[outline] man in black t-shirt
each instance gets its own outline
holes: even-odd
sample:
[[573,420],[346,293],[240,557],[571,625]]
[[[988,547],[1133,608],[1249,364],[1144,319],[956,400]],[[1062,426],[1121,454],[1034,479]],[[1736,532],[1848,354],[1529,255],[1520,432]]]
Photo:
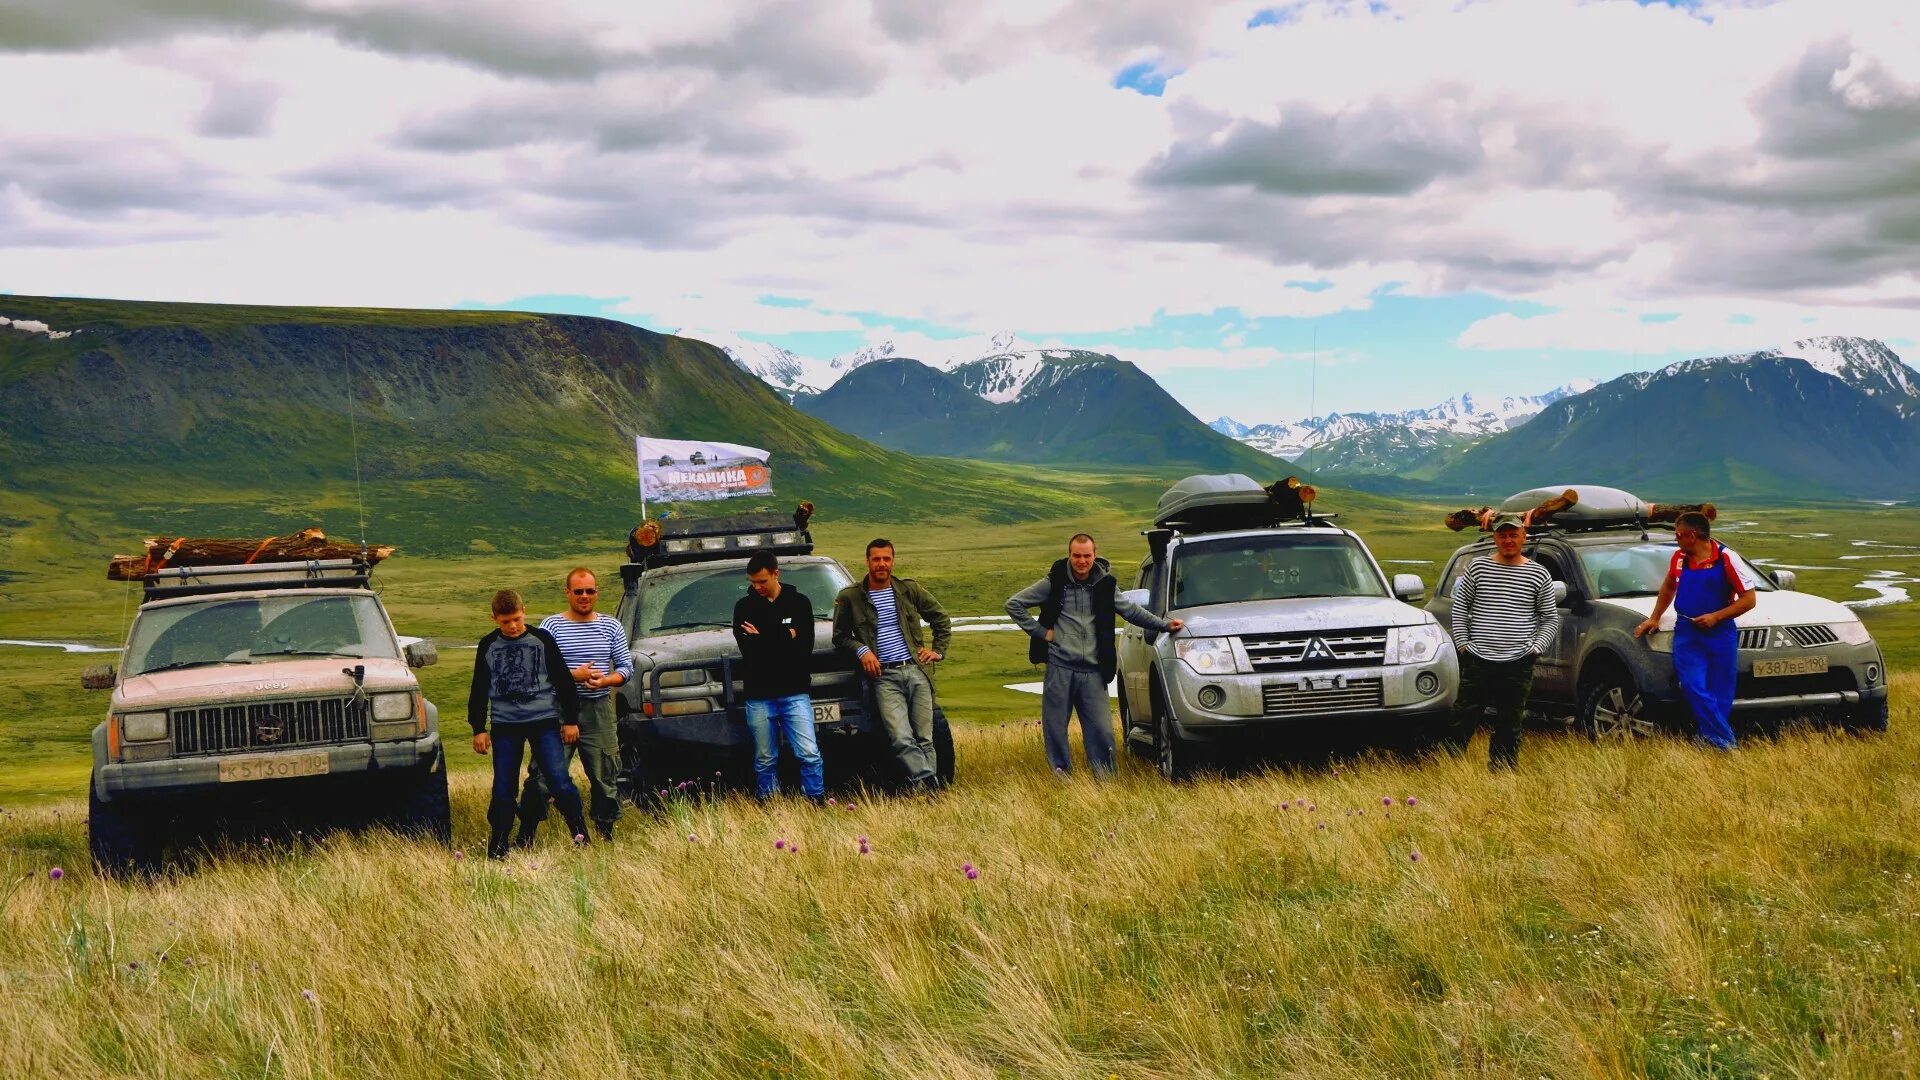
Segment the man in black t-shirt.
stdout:
[[748,561],[749,592],[736,603],[731,624],[742,655],[746,719],[755,744],[756,796],[765,801],[777,793],[778,736],[781,731],[800,766],[803,794],[818,805],[824,802],[824,770],[817,743],[810,693],[816,622],[811,603],[803,593],[780,582],[777,559],[771,551],[755,551]]

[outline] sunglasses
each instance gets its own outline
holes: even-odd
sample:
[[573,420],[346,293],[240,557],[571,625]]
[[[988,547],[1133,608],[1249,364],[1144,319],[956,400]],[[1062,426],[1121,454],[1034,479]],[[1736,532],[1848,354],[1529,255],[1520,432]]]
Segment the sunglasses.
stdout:
[[597,594],[597,588],[575,588],[570,591],[574,595],[580,596]]

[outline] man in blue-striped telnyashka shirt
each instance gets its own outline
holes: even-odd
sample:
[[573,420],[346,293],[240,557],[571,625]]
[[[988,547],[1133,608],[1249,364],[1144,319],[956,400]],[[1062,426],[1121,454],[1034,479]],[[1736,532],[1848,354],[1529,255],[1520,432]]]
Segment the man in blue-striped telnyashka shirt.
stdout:
[[[620,811],[617,786],[620,763],[616,708],[611,694],[632,677],[633,665],[626,633],[617,618],[596,612],[597,580],[591,569],[577,567],[566,578],[567,611],[543,619],[539,627],[554,638],[575,682],[580,712],[580,738],[568,751],[569,759],[577,751],[587,776],[589,815],[600,838],[610,840]],[[520,827],[515,843],[520,846],[531,844],[546,813],[549,795],[539,773],[530,769],[519,805]]]
[[1545,568],[1522,553],[1526,531],[1517,519],[1504,518],[1494,527],[1495,554],[1473,560],[1455,584],[1450,614],[1450,631],[1460,654],[1460,682],[1447,743],[1457,752],[1464,751],[1488,707],[1495,712],[1490,747],[1490,768],[1516,768],[1524,708],[1530,690],[1535,658],[1551,646],[1559,630],[1560,616],[1551,591],[1551,577]]

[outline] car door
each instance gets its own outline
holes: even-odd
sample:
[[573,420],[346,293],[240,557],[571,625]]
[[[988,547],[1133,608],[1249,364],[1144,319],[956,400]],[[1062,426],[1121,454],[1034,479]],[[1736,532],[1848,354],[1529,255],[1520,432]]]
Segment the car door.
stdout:
[[1532,696],[1537,699],[1571,702],[1574,696],[1573,661],[1578,635],[1575,616],[1569,608],[1568,598],[1574,595],[1591,595],[1577,577],[1568,577],[1579,573],[1578,561],[1570,552],[1556,546],[1536,545],[1525,553],[1544,567],[1553,581],[1564,583],[1566,592],[1557,603],[1560,620],[1558,633],[1546,651],[1536,658]]
[[[1148,692],[1148,675],[1153,659],[1152,649],[1146,641],[1144,629],[1122,620],[1117,648],[1121,696],[1125,701],[1129,716],[1144,725],[1150,715]],[[1151,558],[1142,561],[1131,589],[1149,589],[1150,599],[1145,606],[1159,614],[1159,608],[1150,600],[1155,568]]]

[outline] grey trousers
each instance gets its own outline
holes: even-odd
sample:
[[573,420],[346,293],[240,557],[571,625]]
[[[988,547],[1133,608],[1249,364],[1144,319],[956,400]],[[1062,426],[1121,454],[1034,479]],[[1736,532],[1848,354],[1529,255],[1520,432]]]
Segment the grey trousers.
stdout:
[[[580,736],[576,745],[567,748],[568,765],[578,755],[587,776],[589,817],[598,825],[611,825],[620,815],[617,784],[620,767],[616,708],[611,696],[579,701]],[[523,828],[531,832],[545,819],[550,795],[538,771],[530,767],[521,795],[519,814]]]
[[917,786],[931,783],[934,778],[935,753],[932,742],[933,720],[933,699],[932,686],[926,675],[916,664],[910,662],[883,671],[874,684],[875,707],[893,752],[902,765],[909,784]]
[[1042,725],[1047,759],[1052,768],[1063,773],[1072,771],[1068,730],[1070,712],[1078,712],[1088,764],[1096,776],[1111,776],[1115,770],[1115,745],[1107,685],[1098,672],[1073,668],[1052,661],[1046,665],[1042,703]]

